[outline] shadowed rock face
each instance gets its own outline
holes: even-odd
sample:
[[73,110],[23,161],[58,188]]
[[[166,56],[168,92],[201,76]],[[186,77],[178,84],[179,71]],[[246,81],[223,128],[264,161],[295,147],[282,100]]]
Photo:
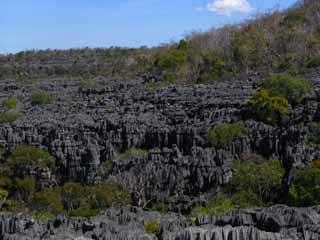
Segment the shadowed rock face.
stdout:
[[[199,217],[195,224],[188,220],[184,217],[177,214],[160,215],[159,213],[147,212],[137,208],[124,208],[120,209],[112,208],[106,212],[94,218],[88,219],[74,218],[68,219],[61,217],[46,223],[42,223],[21,215],[16,216],[4,213],[0,215],[0,239],[6,240],[35,239],[73,239],[82,240],[86,239],[129,240],[196,240],[200,239],[211,240],[223,240],[227,239],[238,240],[312,240],[320,239],[320,208],[318,207],[300,209],[296,208],[290,208],[283,205],[278,205],[273,207],[264,209],[260,208],[236,211],[224,216],[212,217]],[[157,221],[161,226],[161,232],[159,236],[146,234],[144,230],[144,224],[150,221]]]
[[[171,210],[182,211],[190,209],[197,201],[201,201],[201,196],[208,191],[214,191],[231,178],[231,166],[233,161],[243,155],[257,154],[281,160],[288,172],[293,167],[302,168],[306,166],[316,157],[320,156],[319,152],[307,144],[307,136],[310,122],[318,117],[318,101],[308,100],[294,109],[289,127],[285,128],[274,127],[250,120],[244,122],[249,131],[248,136],[238,140],[222,149],[210,148],[207,135],[210,128],[219,123],[242,120],[240,114],[241,108],[252,95],[254,90],[252,84],[244,81],[218,82],[212,85],[178,86],[170,86],[159,89],[149,89],[144,86],[142,80],[122,81],[114,81],[100,78],[96,80],[96,88],[79,91],[80,81],[56,79],[38,81],[36,87],[46,91],[56,97],[52,104],[37,106],[31,106],[30,95],[34,92],[35,86],[31,84],[2,81],[0,87],[6,90],[1,92],[0,100],[12,94],[17,94],[21,102],[20,111],[25,115],[12,125],[0,124],[0,144],[10,149],[21,144],[29,144],[38,146],[47,150],[55,157],[58,168],[54,173],[47,170],[38,170],[31,172],[43,186],[62,184],[67,181],[75,181],[90,185],[106,180],[113,180],[128,187],[140,207],[150,200],[160,200],[169,204]],[[111,164],[104,164],[110,161],[119,153],[131,147],[142,148],[149,150],[148,156],[115,161]],[[316,87],[320,81],[317,71],[310,73],[310,78]]]

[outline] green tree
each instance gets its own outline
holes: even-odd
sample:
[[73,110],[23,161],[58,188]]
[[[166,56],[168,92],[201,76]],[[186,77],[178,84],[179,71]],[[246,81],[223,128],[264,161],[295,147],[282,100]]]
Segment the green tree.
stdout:
[[55,163],[54,158],[47,152],[39,148],[37,148],[33,146],[22,145],[16,147],[9,158],[8,161],[9,167],[10,165],[12,169],[19,169],[27,167],[25,166],[42,167],[46,167],[53,168]]
[[310,82],[305,79],[301,78],[294,77],[288,74],[274,74],[264,82],[263,87],[268,90],[269,93],[271,97],[281,97],[287,99],[289,103],[291,103],[296,104],[301,102],[305,97],[313,95],[314,93]]
[[50,189],[46,188],[38,192],[34,193],[33,196],[33,202],[32,204],[34,209],[38,212],[43,213],[48,212],[55,215],[62,213],[64,209],[63,207],[61,194],[59,190],[60,189]]
[[19,178],[15,180],[15,184],[14,187],[19,195],[21,200],[28,204],[31,201],[32,195],[35,191],[36,184],[34,178],[30,177],[28,177],[21,179]]
[[216,126],[209,131],[209,140],[212,146],[216,147],[221,148],[230,144],[237,139],[243,137],[247,134],[247,130],[243,124],[244,123],[223,123]]
[[260,163],[248,162],[242,162],[238,161],[234,164],[233,169],[233,176],[230,184],[234,192],[242,192],[242,191],[255,193],[257,195],[260,202],[263,203],[273,202],[278,196],[279,191],[281,187],[282,179],[284,175],[284,170],[281,165],[279,161],[275,160],[268,160]]
[[290,187],[289,192],[290,204],[295,206],[304,207],[316,205],[320,205],[320,168],[312,168],[307,170],[300,170],[296,171],[292,185]]
[[86,200],[86,189],[78,183],[69,182],[69,183],[64,184],[64,185],[62,188],[62,199],[66,208],[67,211],[69,212],[77,209],[80,208],[81,204],[84,204]]
[[271,96],[268,90],[264,89],[259,89],[255,94],[247,103],[245,107],[244,112],[245,117],[252,118],[259,121],[262,121],[268,124],[279,124],[285,122],[288,116],[289,112],[289,105],[287,99],[281,96]]

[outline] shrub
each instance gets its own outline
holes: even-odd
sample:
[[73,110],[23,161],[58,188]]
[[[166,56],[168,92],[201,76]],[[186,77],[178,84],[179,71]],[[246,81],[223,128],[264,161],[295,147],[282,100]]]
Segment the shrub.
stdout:
[[75,217],[81,217],[86,218],[93,217],[97,215],[98,215],[101,210],[99,209],[83,208],[79,208],[74,210],[73,209],[70,213],[70,216]]
[[261,203],[270,202],[274,201],[278,196],[278,193],[281,187],[282,179],[284,175],[284,170],[281,165],[279,161],[275,160],[268,160],[260,163],[246,162],[236,162],[233,167],[233,176],[230,184],[234,192],[242,192],[253,193],[257,195],[259,200]]
[[220,193],[215,197],[215,198],[210,201],[207,207],[199,206],[197,207],[192,210],[192,214],[193,216],[206,215],[214,216],[215,215],[221,215],[231,211],[234,209],[234,205],[231,199],[232,198],[228,198],[224,195]]
[[315,122],[311,124],[309,129],[308,136],[308,141],[310,144],[315,146],[316,147],[320,147],[320,123],[317,123]]
[[148,151],[143,149],[133,148],[131,148],[125,151],[125,152],[120,154],[115,157],[115,160],[127,160],[131,158],[144,158],[148,156]]
[[3,112],[1,113],[0,114],[0,124],[9,123],[13,123],[22,115],[16,112]]
[[86,200],[86,189],[78,183],[77,183],[70,182],[63,185],[61,193],[62,193],[62,197],[64,204],[65,207],[67,211],[72,211],[76,209],[80,208],[81,204],[85,202]]
[[247,134],[247,130],[243,124],[241,123],[233,123],[231,124],[227,123],[223,123],[216,126],[209,131],[209,140],[212,146],[221,148],[230,144],[235,140],[240,138],[246,135]]
[[315,168],[320,169],[320,159],[316,159],[318,160],[314,160],[312,163],[312,167]]
[[63,212],[63,207],[61,194],[59,190],[55,189],[50,189],[46,188],[39,192],[34,193],[33,196],[33,208],[39,212],[48,212],[52,214],[56,215]]
[[3,205],[7,199],[9,193],[7,193],[9,192],[3,189],[0,189],[0,208],[1,210]]
[[4,209],[9,212],[20,213],[24,211],[25,209],[25,203],[22,201],[10,199],[7,199],[3,206]]
[[301,78],[294,77],[288,74],[274,74],[264,82],[263,87],[268,90],[271,97],[280,97],[285,98],[287,99],[289,103],[295,103],[293,104],[299,103],[306,97],[313,94],[314,93],[311,84],[308,80]]
[[156,204],[152,204],[151,210],[154,211],[161,212],[159,213],[164,214],[168,212],[169,210],[169,206],[167,204],[163,203],[154,203]]
[[13,96],[12,96],[10,97],[9,97],[2,102],[2,107],[8,110],[13,109],[14,109],[18,106],[19,102],[17,98]]
[[289,113],[289,107],[287,99],[283,97],[277,97],[279,96],[274,97],[270,96],[269,91],[264,89],[259,89],[255,94],[247,103],[244,110],[245,117],[253,118],[253,119],[264,122],[268,124],[276,124],[281,123],[285,121]]
[[55,219],[55,215],[50,212],[42,211],[41,212],[37,211],[35,212],[33,212],[32,217],[37,220],[42,221],[48,221],[53,220]]
[[116,184],[107,183],[94,186],[89,189],[90,197],[91,195],[90,204],[91,208],[96,209],[102,209],[107,208],[113,205],[128,205],[130,202],[130,196],[129,192],[125,191],[122,187]]
[[35,182],[34,178],[30,177],[25,177],[27,178],[19,179],[21,178],[16,179],[15,184],[14,186],[22,200],[26,203],[29,203],[30,200],[32,195],[35,190]]
[[33,146],[23,146],[23,145],[15,148],[12,153],[8,160],[8,164],[14,169],[15,168],[22,168],[26,166],[42,167],[46,167],[53,168],[55,163],[53,157],[47,152],[39,148],[37,148]]
[[31,96],[31,104],[34,105],[42,105],[49,104],[51,103],[53,99],[52,96],[47,94],[43,92],[39,92],[34,94]]
[[307,67],[309,68],[313,68],[320,67],[320,57],[318,56],[316,57],[315,57],[311,59],[307,62]]
[[320,169],[312,168],[307,170],[302,170],[296,171],[293,182],[289,190],[289,199],[290,204],[295,206],[304,207],[316,205],[320,205]]
[[243,190],[236,193],[232,196],[231,200],[234,206],[237,206],[241,208],[249,208],[257,206],[263,206],[263,204],[256,193],[255,193],[250,189],[246,190]]
[[80,87],[79,85],[79,90],[81,91],[92,88],[96,85],[95,84],[92,80],[89,80],[81,82]]
[[160,235],[161,231],[161,227],[159,222],[155,221],[149,221],[148,223],[147,221],[144,225],[145,232],[148,234],[153,234],[157,236]]

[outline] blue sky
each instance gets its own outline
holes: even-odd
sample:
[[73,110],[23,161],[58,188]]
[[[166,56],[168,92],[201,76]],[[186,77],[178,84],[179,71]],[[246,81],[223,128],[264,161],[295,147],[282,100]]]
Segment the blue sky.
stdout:
[[182,38],[184,34],[194,30],[205,30],[215,26],[219,26],[229,23],[235,23],[252,16],[257,12],[262,12],[275,7],[285,8],[293,4],[296,0],[0,0],[1,13],[0,18],[0,53],[7,53],[29,49],[65,48],[86,47],[100,47],[119,46],[138,47],[144,45],[153,46]]

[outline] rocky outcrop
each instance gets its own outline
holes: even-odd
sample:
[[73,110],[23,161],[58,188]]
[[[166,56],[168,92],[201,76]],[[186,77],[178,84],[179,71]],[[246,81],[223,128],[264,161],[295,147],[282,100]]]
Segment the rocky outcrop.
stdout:
[[[241,109],[254,90],[252,83],[243,81],[225,81],[210,85],[178,86],[173,85],[157,89],[148,89],[143,84],[143,80],[115,81],[97,78],[94,88],[83,90],[78,89],[81,81],[76,79],[67,81],[60,79],[41,80],[36,87],[51,93],[55,98],[52,104],[37,106],[30,105],[30,96],[34,91],[34,85],[26,83],[22,84],[10,81],[1,82],[0,87],[7,90],[1,93],[1,99],[13,94],[17,95],[22,104],[19,111],[24,114],[15,124],[0,124],[0,144],[9,150],[20,144],[36,145],[47,150],[55,157],[58,168],[55,172],[46,172],[35,174],[37,180],[45,186],[50,186],[70,181],[92,184],[111,179],[128,187],[132,194],[138,196],[141,207],[149,200],[156,199],[168,203],[172,210],[183,211],[190,208],[205,192],[218,190],[221,185],[228,182],[231,176],[231,166],[233,161],[244,155],[259,154],[265,157],[281,160],[288,171],[293,167],[304,168],[315,158],[320,156],[319,151],[308,144],[307,139],[310,123],[318,118],[318,102],[314,99],[309,99],[294,109],[289,127],[275,127],[250,120],[244,121],[249,131],[248,136],[238,140],[222,149],[210,148],[207,135],[210,128],[221,122],[242,121]],[[140,158],[131,158],[127,160],[109,162],[118,154],[132,147],[149,149],[148,157]],[[318,79],[314,73],[311,80],[316,87]]]
[[[0,239],[6,240],[37,239],[54,239],[58,240],[65,239],[76,239],[81,240],[86,239],[103,240],[101,239],[120,240],[124,239],[131,240],[195,240],[199,239],[218,240],[230,239],[235,240],[310,240],[320,239],[320,208],[318,207],[300,209],[298,208],[292,208],[282,205],[278,205],[273,207],[264,209],[260,208],[235,211],[223,216],[213,217],[199,217],[195,223],[178,214],[167,214],[163,215],[153,212],[146,212],[137,208],[111,208],[106,212],[94,218],[85,219],[83,218],[66,218],[62,216],[48,222],[41,222],[23,215],[3,214],[0,215]],[[145,233],[144,224],[150,221],[155,221],[159,223],[161,227],[161,233],[157,236]]]

